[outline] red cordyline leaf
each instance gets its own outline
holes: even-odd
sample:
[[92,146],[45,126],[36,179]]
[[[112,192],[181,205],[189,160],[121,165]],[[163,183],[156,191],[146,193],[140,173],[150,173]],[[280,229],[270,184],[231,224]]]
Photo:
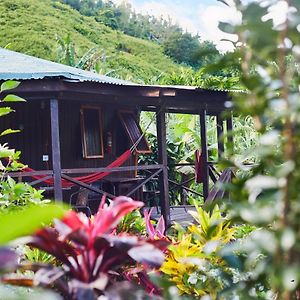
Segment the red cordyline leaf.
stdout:
[[54,228],[50,228],[46,227],[38,231],[36,234],[32,236],[31,240],[28,244],[39,249],[44,251],[52,255],[62,262],[66,266],[67,266],[70,271],[77,276],[82,276],[82,270],[80,264],[78,260],[78,253],[70,243],[60,240],[58,233]]
[[61,234],[67,237],[71,233],[80,229],[85,231],[88,236],[90,242],[100,235],[105,234],[111,233],[115,228],[122,218],[129,212],[135,209],[142,207],[144,203],[139,201],[135,201],[129,197],[121,196],[117,197],[108,205],[105,204],[105,196],[103,196],[99,209],[93,220],[89,219],[85,215],[76,213],[72,211],[68,212],[62,220],[62,221],[67,227],[64,226],[58,222],[56,227]]
[[161,216],[158,221],[156,225],[156,227],[157,237],[161,238],[165,238],[166,237],[165,234],[165,229],[166,229],[165,225],[165,221],[163,217],[164,216]]
[[63,218],[62,221],[65,225],[67,225],[69,230],[73,230],[74,231],[80,228],[88,229],[90,221],[87,219],[86,223],[85,220],[81,217],[84,215],[80,214],[79,214],[73,211],[68,211]]
[[[68,267],[75,277],[85,282],[90,281],[90,274],[95,265],[99,255],[103,256],[111,248],[108,242],[103,241],[101,244],[98,238],[107,234],[111,234],[120,220],[124,216],[129,212],[144,205],[143,202],[136,201],[127,197],[121,196],[116,198],[108,205],[105,204],[105,197],[103,197],[97,213],[94,219],[89,219],[86,215],[72,211],[67,212],[62,220],[55,220],[55,228],[45,228],[37,232],[32,238],[31,245],[49,253],[53,255]],[[119,257],[124,259],[129,256],[125,250],[119,252]],[[113,258],[111,264],[115,261],[119,261],[119,259]],[[109,265],[106,261],[106,265]]]
[[96,215],[93,224],[92,232],[91,232],[93,239],[100,234],[104,234],[111,233],[112,231],[117,225],[120,221],[125,215],[133,210],[144,206],[144,202],[136,201],[128,197],[123,196],[119,196],[113,200],[109,206],[105,206],[103,198],[97,214]]
[[154,208],[151,208],[150,212],[149,213],[145,210],[144,209],[144,214],[146,225],[146,229],[150,239],[165,239],[167,238],[165,234],[165,222],[163,216],[160,217],[156,225],[156,227],[155,228],[151,222],[151,221],[150,217]]

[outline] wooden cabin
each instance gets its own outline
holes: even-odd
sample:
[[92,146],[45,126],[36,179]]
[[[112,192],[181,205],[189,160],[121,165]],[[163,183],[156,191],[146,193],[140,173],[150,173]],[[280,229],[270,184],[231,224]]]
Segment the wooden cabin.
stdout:
[[[0,129],[20,129],[22,132],[3,137],[1,143],[8,142],[10,147],[22,151],[21,161],[30,167],[26,172],[19,172],[11,176],[22,178],[34,185],[53,191],[56,201],[68,201],[73,191],[71,184],[100,194],[106,191],[110,197],[120,194],[137,197],[142,197],[140,188],[156,176],[159,181],[159,195],[161,210],[167,222],[170,223],[170,214],[165,115],[169,112],[195,114],[200,115],[200,125],[199,132],[202,141],[201,170],[204,198],[207,199],[210,191],[209,186],[210,164],[208,160],[206,137],[206,115],[213,115],[217,117],[218,127],[218,135],[222,135],[223,121],[221,114],[230,98],[226,92],[206,90],[194,87],[147,86],[116,79],[44,60],[0,48],[0,81],[13,80],[21,81],[20,86],[12,92],[26,99],[27,103],[15,103],[11,105],[16,112],[0,118]],[[156,112],[158,147],[158,160],[156,164],[139,166],[137,162],[137,155],[152,152],[138,124],[139,113],[144,110]],[[110,173],[98,180],[98,185],[81,179],[105,172]],[[116,159],[128,150],[132,150],[132,154],[121,163]],[[144,170],[148,171],[147,176],[139,177],[137,173]],[[227,127],[232,129],[232,120],[227,118]],[[223,149],[221,141],[219,141],[219,151]]]

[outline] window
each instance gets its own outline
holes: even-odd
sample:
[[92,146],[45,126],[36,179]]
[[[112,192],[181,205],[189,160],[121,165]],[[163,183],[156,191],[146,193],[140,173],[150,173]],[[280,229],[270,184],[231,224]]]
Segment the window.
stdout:
[[103,145],[102,127],[101,110],[100,108],[87,106],[82,106],[80,112],[81,123],[82,143],[83,158],[101,158],[104,156]]
[[147,141],[144,136],[140,127],[133,112],[129,111],[120,111],[119,114],[120,120],[124,127],[132,145],[136,145],[136,152],[139,153],[151,153],[151,150]]

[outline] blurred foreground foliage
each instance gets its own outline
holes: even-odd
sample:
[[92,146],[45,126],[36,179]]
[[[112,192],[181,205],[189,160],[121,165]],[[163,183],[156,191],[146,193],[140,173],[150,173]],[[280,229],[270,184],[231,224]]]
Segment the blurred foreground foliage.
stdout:
[[248,91],[244,94],[233,94],[235,111],[245,117],[251,115],[255,129],[259,134],[258,143],[250,150],[257,158],[257,163],[246,166],[240,162],[246,158],[236,156],[232,150],[231,160],[224,160],[224,164],[232,167],[238,172],[243,172],[244,176],[236,178],[230,187],[231,199],[227,205],[227,211],[232,222],[248,224],[259,228],[248,235],[242,242],[238,240],[224,248],[219,252],[222,257],[227,258],[229,265],[238,266],[238,271],[245,275],[243,280],[232,285],[220,295],[226,299],[226,294],[231,290],[238,299],[299,299],[300,281],[300,242],[299,227],[300,207],[299,203],[300,167],[300,143],[299,134],[300,126],[299,75],[300,43],[299,39],[300,23],[300,1],[276,1],[270,0],[246,3],[235,0],[234,5],[240,17],[240,23],[234,25],[229,23],[221,23],[220,28],[228,34],[237,34],[236,51],[225,56],[216,67],[229,67],[237,69],[241,74],[241,83]]

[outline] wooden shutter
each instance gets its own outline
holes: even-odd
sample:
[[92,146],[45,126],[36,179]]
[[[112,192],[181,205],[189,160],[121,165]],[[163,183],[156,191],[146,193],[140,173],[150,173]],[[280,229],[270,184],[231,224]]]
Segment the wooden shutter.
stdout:
[[119,114],[120,119],[130,140],[131,144],[132,145],[133,145],[139,140],[138,144],[136,146],[136,152],[139,153],[150,153],[152,152],[146,139],[138,123],[137,122],[135,114],[131,111],[120,111]]

